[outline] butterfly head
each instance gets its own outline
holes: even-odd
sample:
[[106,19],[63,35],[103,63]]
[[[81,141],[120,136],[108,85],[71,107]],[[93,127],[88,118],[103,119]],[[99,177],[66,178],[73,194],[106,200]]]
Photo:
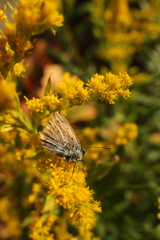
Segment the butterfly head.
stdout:
[[61,157],[66,161],[71,162],[78,162],[82,161],[84,154],[85,156],[86,151],[86,149],[85,151],[82,147],[81,150],[77,153],[76,151],[73,155],[72,153],[70,156]]

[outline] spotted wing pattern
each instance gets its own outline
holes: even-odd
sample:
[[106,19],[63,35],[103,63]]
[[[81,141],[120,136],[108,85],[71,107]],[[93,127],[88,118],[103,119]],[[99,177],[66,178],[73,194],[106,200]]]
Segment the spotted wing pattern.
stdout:
[[81,149],[81,146],[79,141],[68,121],[64,115],[60,112],[59,111],[55,112],[55,119],[52,115],[49,122],[45,127],[42,133],[40,133],[41,142],[43,147],[48,151],[60,157],[63,157],[70,156],[72,151],[75,155],[76,151],[78,154]]

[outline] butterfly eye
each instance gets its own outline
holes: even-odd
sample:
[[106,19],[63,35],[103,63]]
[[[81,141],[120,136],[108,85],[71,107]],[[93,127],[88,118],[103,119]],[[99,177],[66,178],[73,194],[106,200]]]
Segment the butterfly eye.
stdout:
[[85,155],[86,151],[82,148],[81,150],[83,155]]

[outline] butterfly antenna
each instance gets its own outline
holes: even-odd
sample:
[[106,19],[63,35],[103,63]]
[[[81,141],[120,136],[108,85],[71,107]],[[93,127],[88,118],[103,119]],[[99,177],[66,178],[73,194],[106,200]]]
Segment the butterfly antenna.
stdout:
[[110,149],[112,148],[100,147],[84,147],[87,148],[102,148],[106,149]]

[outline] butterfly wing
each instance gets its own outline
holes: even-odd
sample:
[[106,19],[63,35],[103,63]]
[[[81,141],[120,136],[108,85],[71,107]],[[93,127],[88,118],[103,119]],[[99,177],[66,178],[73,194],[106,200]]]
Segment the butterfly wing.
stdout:
[[[68,121],[64,115],[60,112],[56,111],[55,114],[56,118],[51,117],[49,122],[44,129],[42,133],[40,133],[41,142],[43,147],[48,151],[57,155],[58,156],[63,157],[70,156],[72,152],[74,155],[76,151],[77,152],[81,151],[81,147],[80,143]],[[72,149],[74,151],[69,151]]]
[[68,121],[64,115],[60,112],[56,112],[55,115],[56,115],[56,119],[60,125],[61,127],[62,133],[66,141],[66,146],[68,149],[72,149],[74,148],[76,150],[81,149],[81,146],[79,141],[73,129]]

